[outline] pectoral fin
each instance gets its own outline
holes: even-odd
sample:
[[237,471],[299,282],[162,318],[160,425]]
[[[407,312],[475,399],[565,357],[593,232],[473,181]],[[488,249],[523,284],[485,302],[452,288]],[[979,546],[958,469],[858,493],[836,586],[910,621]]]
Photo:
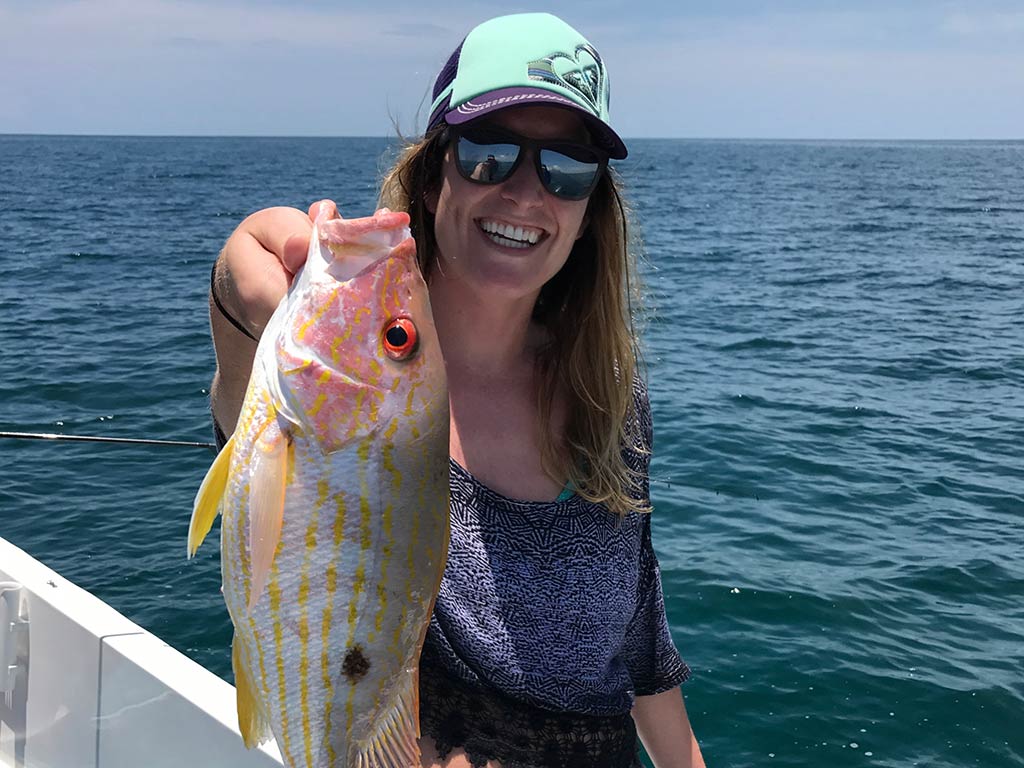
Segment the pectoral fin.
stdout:
[[211,529],[219,510],[221,501],[225,491],[234,443],[234,436],[232,436],[217,456],[207,473],[196,495],[188,533],[187,556],[191,559]]
[[282,530],[286,485],[288,474],[288,440],[275,421],[266,426],[255,443],[250,480],[249,507],[249,547],[251,562],[251,576],[248,609],[252,610],[264,590]]
[[236,633],[232,642],[232,665],[235,679],[237,712],[239,727],[245,746],[250,749],[270,739],[271,732],[267,717],[248,667],[243,663],[241,643]]
[[418,668],[413,667],[402,676],[396,702],[390,710],[378,718],[376,731],[365,743],[354,745],[355,755],[351,764],[357,768],[405,768],[420,764],[419,733],[419,699]]

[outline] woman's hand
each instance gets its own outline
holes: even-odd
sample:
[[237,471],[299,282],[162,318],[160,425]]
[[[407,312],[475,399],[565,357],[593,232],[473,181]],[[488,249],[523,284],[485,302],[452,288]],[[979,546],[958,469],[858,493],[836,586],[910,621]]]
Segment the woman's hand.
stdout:
[[289,286],[294,275],[303,264],[306,258],[313,219],[322,204],[329,205],[332,210],[331,219],[338,214],[333,202],[324,200],[313,204],[306,215],[297,209],[282,207],[264,209],[249,216],[240,224],[228,239],[218,261],[216,285],[218,297],[228,310],[254,335],[258,337]]
[[227,319],[210,297],[211,328],[217,361],[217,370],[211,388],[211,407],[218,424],[227,436],[233,431],[244,397],[256,348],[256,342],[297,272],[306,260],[313,219],[324,204],[329,207],[330,219],[338,215],[336,207],[329,199],[313,203],[307,214],[297,209],[282,207],[264,209],[247,217],[228,238],[215,266],[214,283],[217,298],[224,308],[253,338],[246,335]]

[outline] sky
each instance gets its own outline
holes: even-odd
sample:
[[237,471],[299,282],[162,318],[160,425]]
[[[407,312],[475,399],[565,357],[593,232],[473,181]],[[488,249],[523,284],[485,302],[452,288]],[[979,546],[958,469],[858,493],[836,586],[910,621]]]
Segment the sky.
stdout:
[[369,136],[415,135],[424,129],[433,78],[471,26],[501,13],[545,10],[556,13],[582,32],[602,54],[610,73],[613,125],[623,137],[886,139],[1024,139],[1024,0],[979,0],[975,2],[782,0],[650,1],[573,0],[545,6],[457,0],[453,2],[309,0],[0,0],[0,133]]

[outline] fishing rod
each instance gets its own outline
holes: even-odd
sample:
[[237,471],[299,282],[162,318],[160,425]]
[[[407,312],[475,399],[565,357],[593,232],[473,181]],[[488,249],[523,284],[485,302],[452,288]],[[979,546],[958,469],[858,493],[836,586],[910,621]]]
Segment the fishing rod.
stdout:
[[78,442],[89,442],[138,445],[153,445],[204,448],[216,451],[215,443],[189,441],[129,438],[109,437],[85,435],[69,435],[65,434],[0,431],[0,438]]
[[[217,452],[216,444],[208,442],[169,440],[134,438],[126,438],[48,433],[41,433],[6,431],[0,431],[0,438],[15,439],[60,441],[75,442],[91,442],[111,444],[144,445],[203,448]],[[649,482],[669,486],[687,486],[688,484],[669,479],[650,477]]]

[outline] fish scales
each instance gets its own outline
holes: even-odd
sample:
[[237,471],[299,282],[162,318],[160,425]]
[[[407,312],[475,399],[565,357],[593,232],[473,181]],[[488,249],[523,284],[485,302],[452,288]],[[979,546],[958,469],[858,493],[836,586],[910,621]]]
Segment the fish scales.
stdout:
[[[448,406],[444,371],[423,282],[417,270],[405,214],[379,212],[372,220],[317,221],[309,261],[264,333],[235,433],[221,501],[223,593],[236,632],[240,725],[246,736],[243,675],[252,683],[255,712],[269,724],[288,766],[391,766],[418,764],[418,696],[416,674],[419,654],[443,568],[448,536]],[[260,499],[279,497],[268,467],[277,467],[284,487],[276,534]],[[259,552],[265,537],[272,539],[272,562]],[[253,743],[263,735],[257,726],[246,741]],[[417,338],[406,350],[400,342],[411,334]],[[392,333],[395,322],[407,322],[399,333]],[[201,488],[193,523],[200,511]]]

